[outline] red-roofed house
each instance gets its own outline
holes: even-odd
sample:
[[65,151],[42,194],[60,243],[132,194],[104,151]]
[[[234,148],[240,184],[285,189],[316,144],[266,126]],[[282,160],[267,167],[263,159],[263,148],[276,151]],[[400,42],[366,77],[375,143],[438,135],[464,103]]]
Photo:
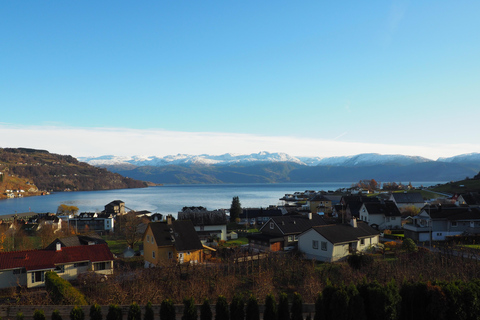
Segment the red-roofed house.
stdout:
[[69,247],[62,247],[59,243],[54,250],[37,250],[5,252],[0,253],[0,288],[7,288],[17,286],[25,286],[28,288],[44,286],[44,274],[48,271],[53,271],[57,272],[59,276],[67,280],[75,280],[79,274],[90,271],[100,274],[113,274],[113,255],[106,244]]

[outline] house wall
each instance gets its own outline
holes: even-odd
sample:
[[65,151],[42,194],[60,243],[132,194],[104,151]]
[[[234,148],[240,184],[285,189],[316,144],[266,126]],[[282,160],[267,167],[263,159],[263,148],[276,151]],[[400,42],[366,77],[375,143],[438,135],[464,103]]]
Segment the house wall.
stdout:
[[[18,285],[25,286],[27,285],[27,276],[26,272],[24,273],[15,274],[14,275],[14,270],[5,270],[0,272],[0,289],[12,287],[14,287]],[[15,271],[15,272],[19,272],[20,271]],[[17,269],[15,270],[19,270],[21,269]]]
[[[181,263],[199,263],[203,262],[203,250],[195,250],[197,251],[192,251],[178,252],[177,255],[177,260]],[[183,259],[181,259],[181,255],[183,255]]]
[[[300,235],[298,242],[298,250],[303,253],[304,253],[307,259],[315,259],[321,261],[331,261],[333,256],[333,245],[329,242],[322,236],[312,229]],[[322,250],[322,241],[327,243],[326,250]],[[318,248],[313,248],[313,241],[318,241]]]
[[199,231],[208,231],[221,230],[221,234],[218,234],[218,235],[221,241],[222,240],[226,241],[227,239],[227,230],[226,225],[207,225],[203,226],[194,226],[194,227],[197,232]]

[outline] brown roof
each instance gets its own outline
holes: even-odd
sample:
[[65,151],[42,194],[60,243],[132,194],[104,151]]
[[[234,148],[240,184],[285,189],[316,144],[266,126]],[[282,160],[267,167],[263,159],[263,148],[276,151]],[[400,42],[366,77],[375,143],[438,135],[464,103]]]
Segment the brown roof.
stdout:
[[325,238],[332,243],[355,242],[362,238],[371,237],[379,234],[379,231],[374,229],[364,222],[358,221],[356,229],[352,225],[344,224],[334,224],[321,226],[317,226],[312,228],[314,230]]
[[203,248],[203,247],[198,235],[195,230],[193,224],[190,220],[174,220],[171,225],[166,222],[154,222],[148,223],[151,229],[157,246],[169,246],[173,245],[178,251],[199,250]]

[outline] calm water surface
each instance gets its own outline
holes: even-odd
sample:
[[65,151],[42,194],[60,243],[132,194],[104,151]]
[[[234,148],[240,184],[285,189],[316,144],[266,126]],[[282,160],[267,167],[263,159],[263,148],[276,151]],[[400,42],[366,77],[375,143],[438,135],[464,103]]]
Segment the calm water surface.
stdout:
[[[98,212],[103,210],[105,205],[114,200],[122,200],[129,209],[136,210],[147,210],[153,212],[159,212],[163,214],[175,214],[185,206],[203,206],[210,210],[222,208],[229,208],[233,197],[238,196],[243,207],[266,207],[270,205],[277,205],[283,203],[278,199],[289,193],[293,193],[297,191],[313,190],[317,191],[324,190],[332,190],[352,186],[351,181],[341,183],[292,183],[270,184],[232,184],[210,185],[169,185],[137,189],[127,189],[100,191],[61,192],[50,194],[52,195],[0,200],[0,215],[11,214],[33,211],[38,213],[49,212],[56,212],[57,207],[61,204],[73,205],[78,207],[80,212]],[[436,184],[441,182],[411,182],[415,186],[427,186]]]

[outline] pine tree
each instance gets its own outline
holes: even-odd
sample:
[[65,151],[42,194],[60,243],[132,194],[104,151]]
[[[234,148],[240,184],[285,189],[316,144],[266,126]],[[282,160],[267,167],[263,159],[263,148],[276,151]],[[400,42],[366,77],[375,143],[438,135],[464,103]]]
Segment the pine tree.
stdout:
[[252,295],[251,295],[247,301],[246,308],[246,313],[245,311],[246,316],[245,320],[260,320],[260,313],[257,299]]
[[210,303],[208,299],[205,299],[200,309],[200,320],[212,320],[212,313]]
[[70,315],[70,320],[84,320],[85,317],[83,309],[79,306],[76,306],[71,310]]
[[240,201],[238,196],[234,196],[232,200],[230,211],[230,222],[235,222],[239,218],[241,213],[242,213],[242,209]]
[[278,320],[290,320],[290,316],[289,307],[288,297],[286,293],[281,293],[279,297],[278,312]]
[[90,314],[89,312],[90,320],[102,320],[102,318],[101,307],[97,304],[93,304],[90,308]]
[[168,299],[162,301],[160,308],[160,320],[175,320],[176,316],[175,307],[172,300]]
[[230,320],[244,320],[245,316],[244,307],[244,303],[243,298],[239,295],[234,295],[234,296],[230,305]]
[[108,314],[107,312],[106,320],[122,320],[122,316],[123,317],[121,308],[118,305],[112,304],[110,306],[109,304]]
[[127,320],[141,320],[141,309],[139,305],[135,302],[130,305],[127,316]]
[[52,312],[51,319],[52,320],[62,320],[62,318],[58,309],[56,309]]
[[144,320],[154,320],[154,313],[152,305],[152,303],[150,301],[146,304],[145,309]]
[[223,296],[219,296],[216,303],[215,308],[216,313],[215,314],[215,320],[229,320],[229,314],[228,303],[225,297]]
[[184,310],[182,318],[182,320],[197,320],[198,316],[197,314],[197,310],[193,298],[189,298],[191,299],[184,299]]
[[295,292],[293,298],[291,309],[291,320],[303,320],[303,301],[301,296],[299,293]]
[[269,293],[266,297],[265,302],[265,308],[264,312],[263,317],[264,320],[277,320],[277,307],[275,299],[273,295]]
[[45,314],[43,310],[38,309],[34,311],[33,318],[35,320],[46,320]]

